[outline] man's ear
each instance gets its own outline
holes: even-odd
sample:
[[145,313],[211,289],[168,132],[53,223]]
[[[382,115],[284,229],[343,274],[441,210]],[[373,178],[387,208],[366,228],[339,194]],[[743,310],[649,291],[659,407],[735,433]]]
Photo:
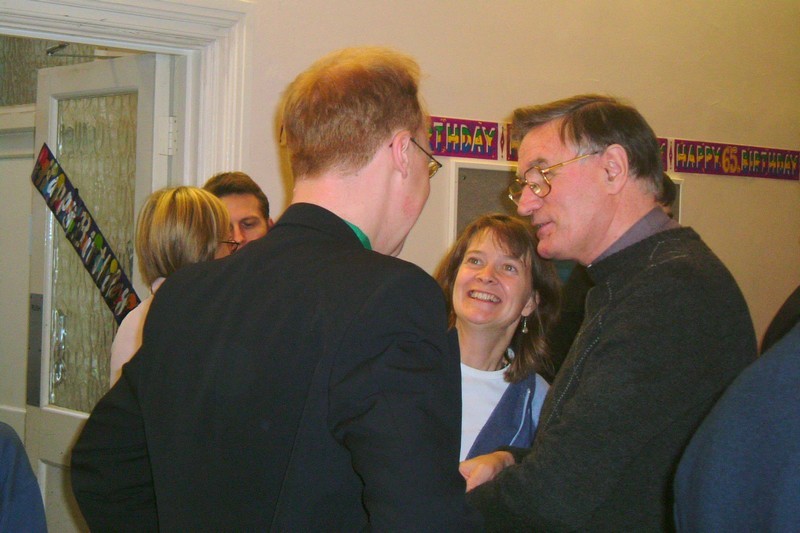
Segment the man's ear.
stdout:
[[615,194],[622,190],[629,177],[628,171],[629,169],[627,153],[621,145],[613,144],[606,148],[601,155],[606,182],[607,186],[612,194]]
[[404,176],[408,175],[409,167],[409,147],[411,143],[411,133],[407,130],[399,130],[392,138],[390,146],[393,164],[396,170],[400,172]]

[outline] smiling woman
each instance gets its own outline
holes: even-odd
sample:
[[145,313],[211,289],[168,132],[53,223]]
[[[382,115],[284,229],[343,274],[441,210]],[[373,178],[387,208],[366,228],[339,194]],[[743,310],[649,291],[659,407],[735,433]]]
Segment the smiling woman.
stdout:
[[469,224],[439,266],[436,276],[445,293],[449,309],[452,347],[460,352],[462,375],[462,431],[461,460],[485,453],[504,445],[529,446],[534,436],[542,403],[548,386],[541,374],[551,370],[546,335],[555,320],[559,304],[559,281],[552,263],[539,257],[536,252],[537,240],[530,225],[516,218],[501,214],[482,215]]

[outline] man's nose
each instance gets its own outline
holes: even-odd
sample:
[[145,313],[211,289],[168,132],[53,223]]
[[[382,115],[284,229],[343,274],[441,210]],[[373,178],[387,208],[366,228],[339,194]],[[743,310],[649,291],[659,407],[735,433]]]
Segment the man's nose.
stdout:
[[243,245],[246,241],[246,239],[243,233],[238,226],[239,225],[234,225],[233,230],[233,239]]
[[529,186],[524,187],[517,207],[517,211],[520,216],[531,216],[535,210],[539,209],[543,204],[543,199],[533,193]]

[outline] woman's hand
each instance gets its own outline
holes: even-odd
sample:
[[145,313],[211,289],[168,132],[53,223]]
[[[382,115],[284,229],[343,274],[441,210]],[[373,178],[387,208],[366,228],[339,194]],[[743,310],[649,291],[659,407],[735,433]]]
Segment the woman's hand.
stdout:
[[504,451],[499,451],[488,454],[478,456],[460,463],[459,467],[459,471],[466,481],[466,488],[467,492],[484,483],[491,480],[501,471],[505,468],[514,464],[515,462],[512,454]]

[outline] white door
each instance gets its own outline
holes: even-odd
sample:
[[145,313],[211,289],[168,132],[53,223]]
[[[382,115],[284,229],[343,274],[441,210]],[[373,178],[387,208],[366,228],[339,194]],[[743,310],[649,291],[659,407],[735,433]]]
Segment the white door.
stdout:
[[[171,160],[168,131],[161,129],[169,123],[172,61],[169,56],[141,55],[39,70],[35,132],[37,150],[46,142],[87,207],[102,234],[142,298],[146,293],[133,263],[133,230],[136,213],[149,192],[169,184]],[[31,316],[31,341],[41,339],[40,376],[28,384],[28,399],[25,417],[25,444],[43,492],[50,531],[78,531],[86,529],[71,493],[68,468],[70,450],[91,408],[107,390],[110,344],[116,329],[114,317],[86,269],[38,191],[34,190],[31,205],[31,228],[32,236],[30,290],[32,300],[40,302],[41,317]],[[41,331],[34,330],[41,321]]]

